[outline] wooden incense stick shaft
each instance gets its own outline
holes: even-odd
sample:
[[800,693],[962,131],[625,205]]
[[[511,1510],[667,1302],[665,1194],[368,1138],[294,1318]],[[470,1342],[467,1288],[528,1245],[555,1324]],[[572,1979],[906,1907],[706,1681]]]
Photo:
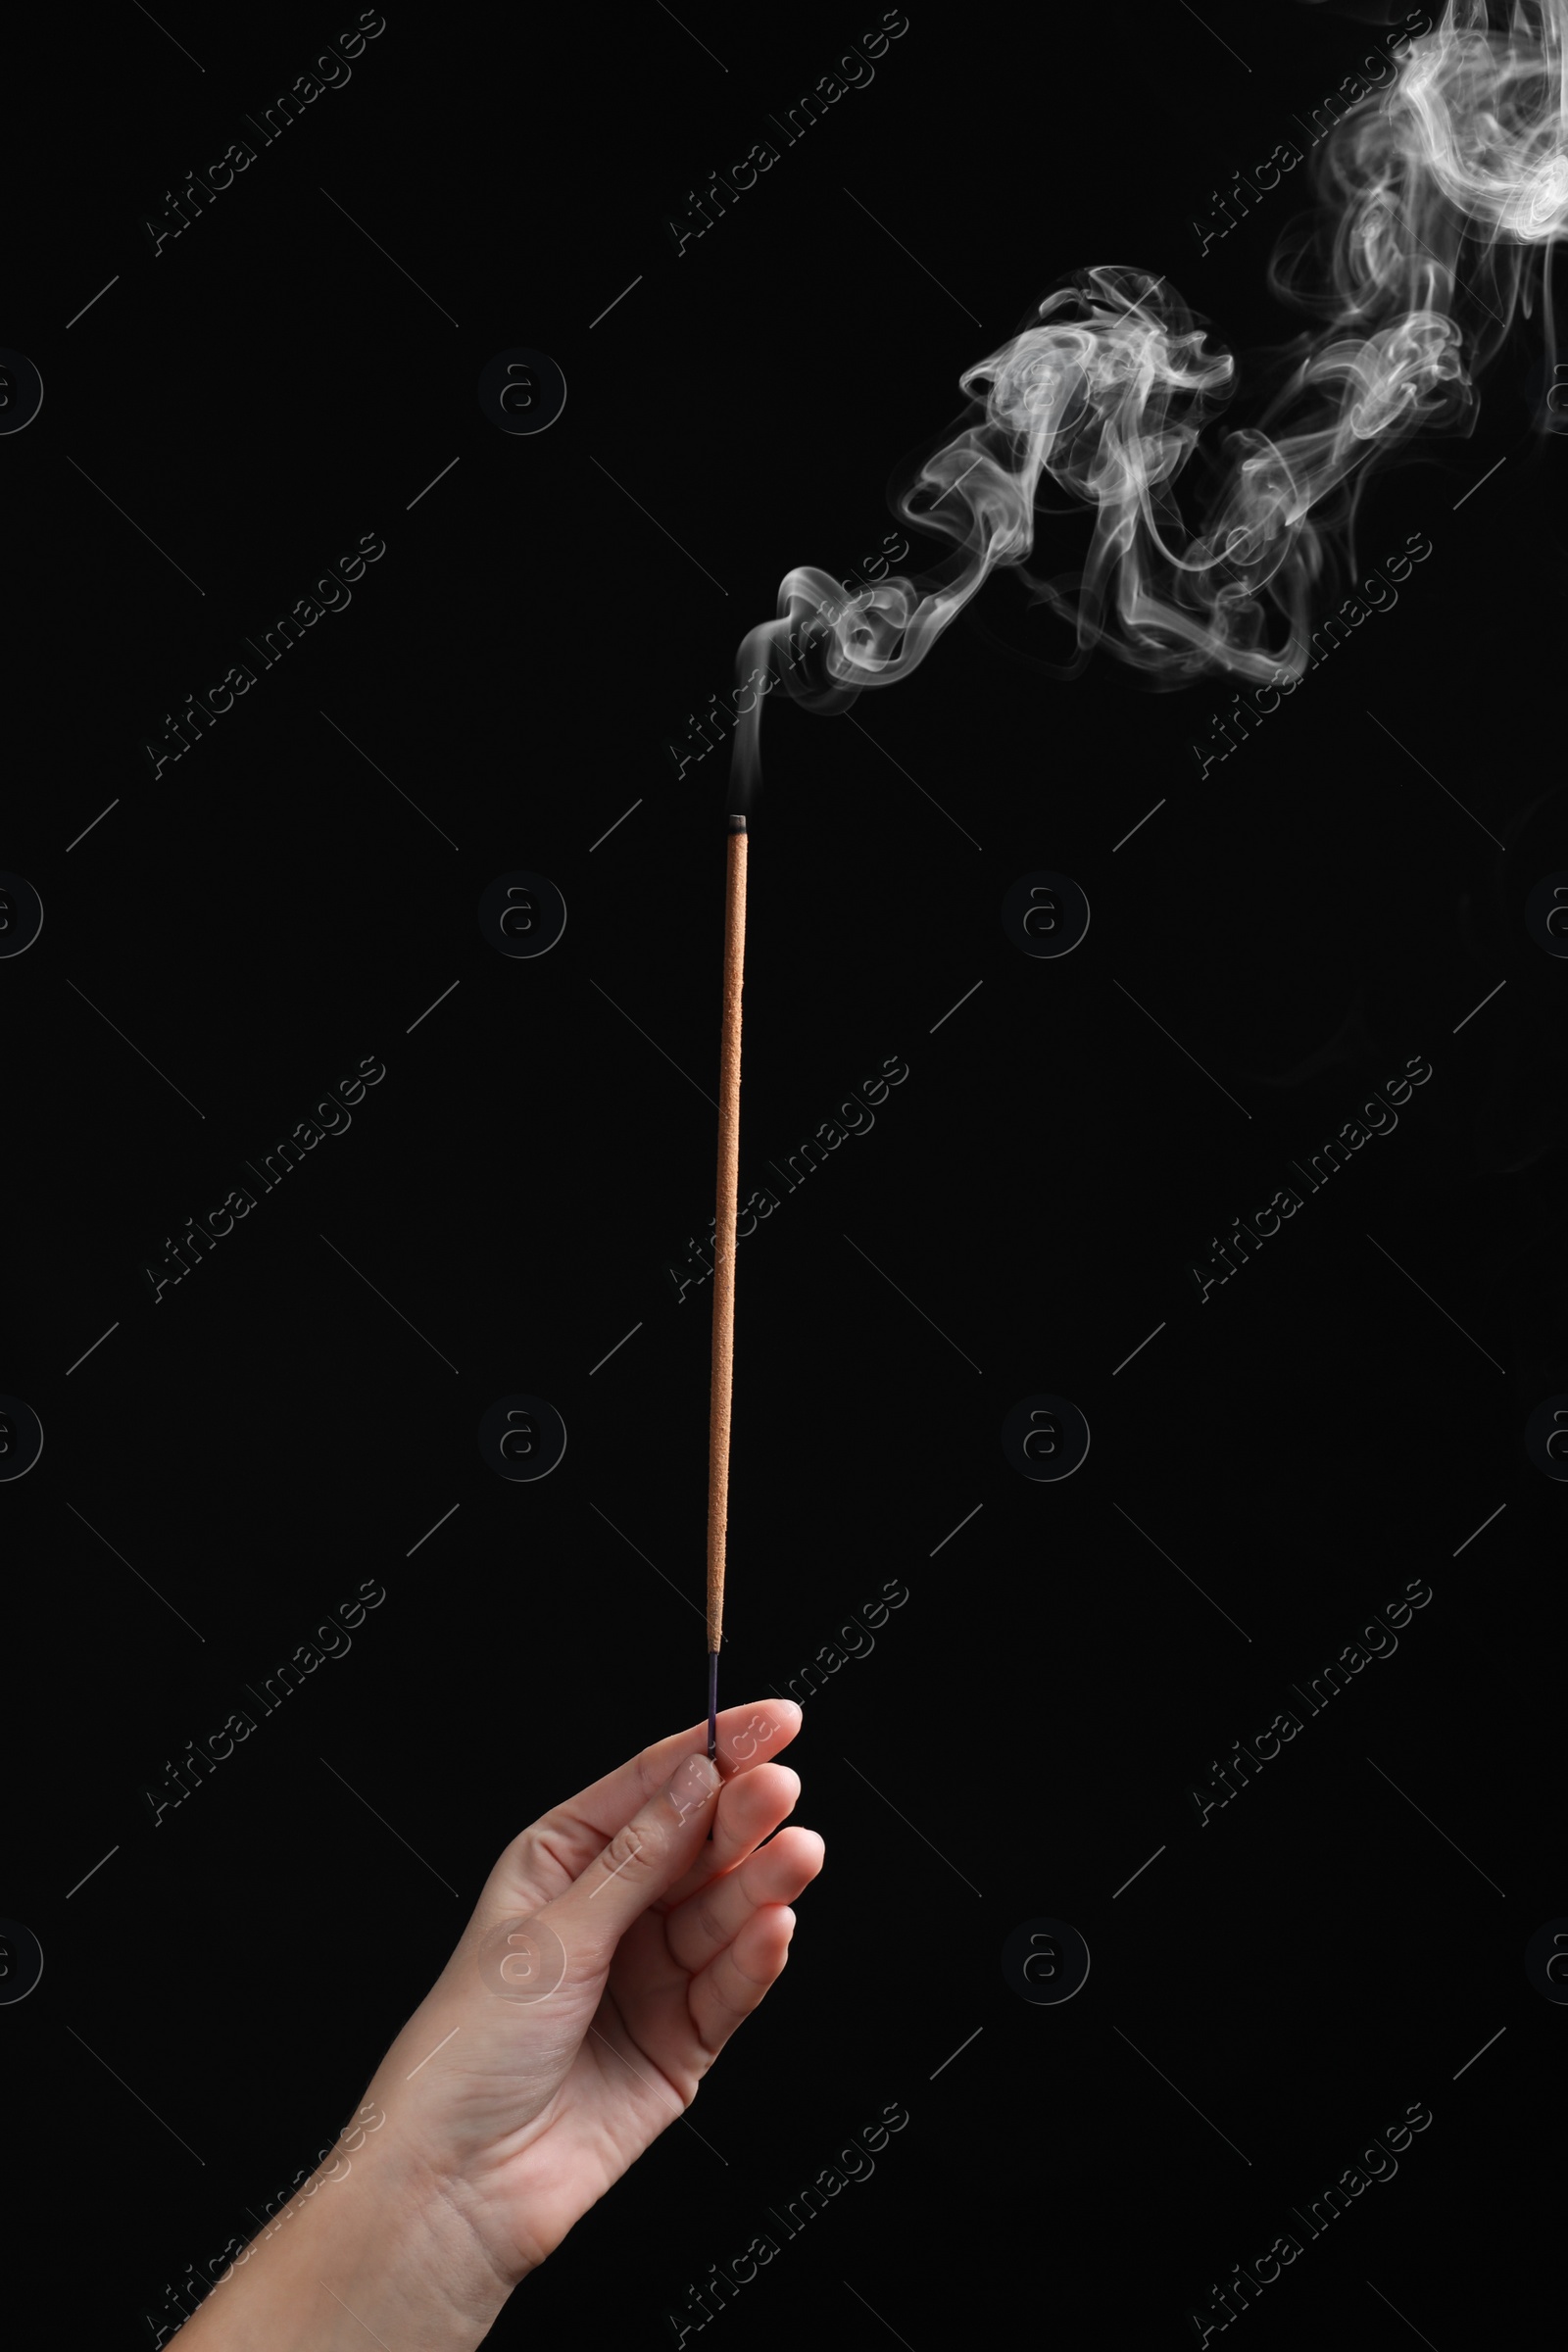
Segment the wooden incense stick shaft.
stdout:
[[723,961],[716,1211],[715,1217],[707,1559],[707,1622],[710,1658],[710,1754],[713,1753],[717,1653],[722,1640],[733,1364],[733,1337],[739,1169],[739,1111],[748,840],[744,816],[731,815],[728,839]]

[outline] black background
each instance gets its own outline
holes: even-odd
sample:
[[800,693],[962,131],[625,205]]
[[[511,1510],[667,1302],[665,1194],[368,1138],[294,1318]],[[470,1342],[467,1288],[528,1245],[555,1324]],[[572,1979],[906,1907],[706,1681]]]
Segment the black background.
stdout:
[[[12,39],[4,173],[12,239],[0,339],[42,370],[43,411],[1,449],[11,559],[7,865],[42,893],[44,932],[0,977],[5,1000],[10,1245],[0,1386],[42,1416],[44,1455],[0,1503],[10,1532],[10,1849],[0,1907],[42,1940],[43,1982],[8,2011],[12,2224],[92,2252],[50,2279],[83,2339],[149,2344],[166,2296],[329,2139],[442,1963],[500,1846],[546,1806],[701,1712],[709,1292],[669,1281],[711,1210],[726,754],[671,759],[793,564],[849,574],[894,526],[886,492],[963,417],[957,378],[1086,263],[1165,270],[1244,365],[1296,329],[1263,276],[1305,172],[1204,253],[1193,221],[1354,67],[1381,27],[1304,6],[979,14],[921,4],[875,73],[679,256],[665,227],[880,12],[389,13],[352,71],[156,259],[142,224],[355,15],[113,16]],[[1539,311],[1489,370],[1474,433],[1418,442],[1367,488],[1348,585],[1420,532],[1433,546],[1399,596],[1203,781],[1191,750],[1233,682],[1161,694],[1105,655],[1062,684],[1063,632],[1004,573],[900,692],[861,696],[851,724],[769,708],[752,837],[742,1175],[750,1182],[891,1056],[909,1077],[741,1250],[725,1698],[782,1690],[891,1578],[909,1597],[806,1705],[799,1816],[828,1840],[784,1980],[674,2130],[513,2300],[494,2342],[587,2328],[640,2343],[890,2100],[908,2128],[712,2325],[754,2344],[968,2340],[1012,2311],[1068,2346],[1195,2342],[1187,2315],[1414,2101],[1434,2126],[1239,2322],[1257,2344],[1556,2341],[1528,2316],[1553,2196],[1564,2017],[1526,1983],[1524,1943],[1565,1901],[1555,1818],[1562,1495],[1524,1455],[1526,1417],[1568,1383],[1561,1174],[1564,972],[1525,933],[1529,886],[1568,860],[1558,774],[1563,455],[1541,401]],[[1434,1594],[1385,1659],[1201,1829],[1188,1790],[1413,1578]],[[1186,1269],[1413,1055],[1435,1074],[1380,1139],[1203,1305]],[[353,1118],[156,1307],[142,1267],[366,1055],[387,1067]],[[388,1594],[338,1658],[156,1829],[142,1791],[367,1578]],[[367,532],[387,543],[352,596],[156,781],[142,745]],[[478,1458],[480,1413],[518,1390],[555,1403],[570,1441],[550,1480],[506,1486]],[[1004,1413],[1038,1391],[1072,1398],[1094,1439],[1070,1482],[1027,1484],[1002,1455]],[[1038,867],[1074,876],[1094,918],[1067,959],[1026,959],[1001,928],[1006,887]],[[570,912],[547,957],[504,960],[479,935],[480,891],[516,867],[550,876]],[[475,398],[485,361],[514,345],[552,354],[569,394],[548,434],[504,436]],[[1091,1977],[1067,2007],[1031,2006],[1003,1978],[1008,1934],[1050,1916],[1088,1938]],[[1082,564],[1084,517],[1042,519],[1040,568]]]

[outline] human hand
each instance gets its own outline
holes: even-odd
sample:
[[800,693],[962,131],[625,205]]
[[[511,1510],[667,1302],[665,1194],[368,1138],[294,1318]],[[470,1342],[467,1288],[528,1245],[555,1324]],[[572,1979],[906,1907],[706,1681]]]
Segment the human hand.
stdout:
[[502,1853],[448,1965],[387,2052],[338,2147],[227,2270],[180,2333],[196,2352],[346,2352],[369,2335],[425,2352],[473,2352],[519,2281],[692,2099],[719,2050],[783,1971],[795,1921],[790,1905],[821,1868],[822,1838],[784,1823],[800,1792],[797,1774],[773,1760],[801,1729],[800,1707],[778,1700],[718,1716],[719,1776],[708,1765],[706,1723],[662,1740],[533,1824]]
[[812,1830],[782,1828],[801,1790],[797,1773],[773,1760],[799,1732],[802,1712],[792,1700],[731,1709],[718,1716],[719,1776],[708,1764],[706,1723],[663,1740],[533,1823],[500,1856],[450,1962],[385,2056],[366,2094],[384,2109],[404,2160],[428,2176],[468,2226],[506,2292],[559,2245],[574,2223],[687,2106],[725,2042],[783,1972],[796,1920],[790,1906],[822,1867],[823,1839]]

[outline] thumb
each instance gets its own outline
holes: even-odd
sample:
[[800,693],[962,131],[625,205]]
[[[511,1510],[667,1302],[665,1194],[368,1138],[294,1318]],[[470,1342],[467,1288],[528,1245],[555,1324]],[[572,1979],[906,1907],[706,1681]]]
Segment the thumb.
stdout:
[[546,1917],[581,1970],[606,1969],[621,1936],[649,1904],[690,1871],[707,1834],[722,1776],[704,1752],[686,1756],[662,1788],[645,1802],[565,1893],[548,1905]]

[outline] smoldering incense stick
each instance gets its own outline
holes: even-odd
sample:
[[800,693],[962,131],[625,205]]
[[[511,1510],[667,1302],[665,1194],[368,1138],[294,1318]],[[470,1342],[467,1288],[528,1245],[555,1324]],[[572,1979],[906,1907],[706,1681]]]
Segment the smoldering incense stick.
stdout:
[[745,815],[730,814],[728,824],[722,999],[710,1436],[707,1565],[707,1621],[709,1659],[709,1758],[716,1761],[717,1665],[722,1637],[733,1365],[733,1339],[739,1165],[739,1106],[748,835]]

